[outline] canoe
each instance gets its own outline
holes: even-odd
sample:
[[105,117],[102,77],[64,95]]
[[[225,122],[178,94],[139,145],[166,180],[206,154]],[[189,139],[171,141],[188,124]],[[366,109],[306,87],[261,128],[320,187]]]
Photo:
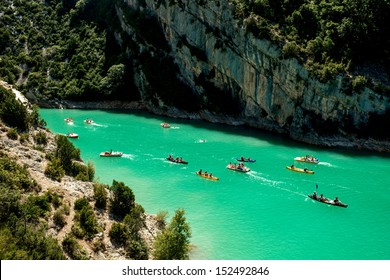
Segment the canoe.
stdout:
[[235,160],[242,162],[253,162],[251,163],[256,162],[256,160],[248,158],[243,158],[245,159],[239,158],[238,158]]
[[205,175],[204,173],[200,174],[199,172],[196,172],[197,175],[202,177],[206,179],[213,180],[219,180],[219,178],[214,176],[210,177],[209,175]]
[[296,167],[286,166],[286,169],[297,172],[309,174],[314,174],[314,171],[306,169],[298,168]]
[[115,152],[109,151],[111,152],[106,151],[99,154],[101,155],[99,156],[104,157],[122,157],[123,153],[121,152]]
[[188,162],[184,160],[179,160],[181,159],[177,160],[174,158],[168,158],[170,157],[166,158],[168,161],[175,163],[184,164],[188,164]]
[[246,173],[250,171],[250,169],[244,166],[245,167],[238,167],[234,168],[234,167],[228,165],[226,168],[234,171]]
[[309,156],[306,156],[302,157],[295,157],[294,160],[296,161],[308,163],[317,164],[319,163],[319,160],[317,158]]
[[344,208],[348,207],[348,205],[339,201],[337,202],[336,202],[333,200],[331,200],[327,198],[323,197],[322,201],[321,198],[317,196],[317,198],[314,198],[313,195],[309,195],[311,194],[307,195],[312,199],[317,201],[320,202],[331,205],[335,206],[344,207]]

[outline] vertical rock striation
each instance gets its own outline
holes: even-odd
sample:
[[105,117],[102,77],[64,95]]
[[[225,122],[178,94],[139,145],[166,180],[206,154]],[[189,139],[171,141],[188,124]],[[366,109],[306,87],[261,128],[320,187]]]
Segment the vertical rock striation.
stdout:
[[381,95],[368,88],[356,92],[352,91],[348,76],[339,76],[324,84],[313,78],[303,66],[295,59],[284,59],[280,47],[266,40],[256,38],[245,30],[245,22],[234,17],[234,6],[226,0],[213,1],[157,0],[126,0],[116,2],[116,11],[122,27],[116,37],[126,50],[133,63],[135,83],[141,94],[141,98],[149,105],[149,109],[157,113],[195,118],[203,118],[208,120],[236,124],[241,124],[285,134],[300,141],[327,146],[339,146],[386,151],[390,151],[390,134],[385,127],[390,125],[390,106],[389,97]]

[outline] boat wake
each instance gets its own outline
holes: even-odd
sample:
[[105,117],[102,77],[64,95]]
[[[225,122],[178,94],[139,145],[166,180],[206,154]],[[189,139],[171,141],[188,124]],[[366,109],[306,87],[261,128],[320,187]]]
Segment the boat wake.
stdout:
[[130,154],[123,154],[122,157],[125,158],[133,160],[134,159],[134,155]]
[[170,129],[180,129],[180,127],[175,126],[171,126]]
[[336,167],[330,163],[326,162],[320,162],[317,164],[326,166],[331,167]]
[[98,124],[96,123],[92,123],[91,126],[104,127],[109,127],[106,125]]
[[273,186],[274,186],[278,185],[282,183],[281,181],[277,181],[268,179],[260,175],[262,174],[258,172],[251,170],[253,171],[248,172],[247,174],[255,180],[258,181],[260,181],[266,185]]
[[281,181],[271,180],[260,175],[262,174],[255,171],[250,171],[252,172],[247,173],[254,179],[261,182],[262,184],[263,185],[272,187],[282,191],[284,191],[297,195],[301,196],[305,196],[304,194],[294,191],[288,188],[283,186],[285,183]]

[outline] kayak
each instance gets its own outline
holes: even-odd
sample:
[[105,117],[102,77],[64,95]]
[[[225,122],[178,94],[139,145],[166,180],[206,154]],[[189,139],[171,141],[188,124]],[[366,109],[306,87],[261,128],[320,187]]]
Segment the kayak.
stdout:
[[298,168],[296,167],[286,166],[287,169],[293,171],[303,173],[310,174],[314,174],[314,171],[306,169]]
[[256,160],[248,158],[242,158],[244,159],[240,158],[235,160],[238,160],[236,161],[245,162],[253,162],[251,163],[256,162]]
[[321,200],[321,198],[317,196],[316,198],[312,195],[309,194],[308,196],[312,199],[323,203],[335,206],[344,207],[344,208],[348,207],[348,205],[341,202],[340,201],[336,202],[334,200],[330,200],[330,199],[323,197]]
[[214,176],[210,177],[209,173],[208,175],[203,174],[205,173],[200,174],[199,172],[196,172],[197,175],[202,177],[206,179],[213,180],[219,180],[219,178]]
[[319,162],[320,161],[316,158],[311,156],[306,156],[302,157],[295,157],[294,160],[296,161],[308,163],[318,164]]
[[244,166],[245,167],[233,167],[228,165],[226,168],[234,171],[241,172],[245,173],[250,171],[250,169]]
[[179,160],[181,159],[177,160],[173,158],[168,158],[170,157],[166,158],[168,161],[175,163],[184,164],[188,164],[188,162],[183,160]]

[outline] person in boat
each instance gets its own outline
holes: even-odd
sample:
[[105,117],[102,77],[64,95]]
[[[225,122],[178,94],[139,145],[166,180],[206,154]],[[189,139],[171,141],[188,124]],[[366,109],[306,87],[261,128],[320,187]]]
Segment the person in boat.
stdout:
[[241,160],[244,161],[245,161],[244,157],[242,156],[241,155]]
[[110,151],[110,154],[112,154],[112,148]]
[[290,167],[293,169],[295,168],[293,163]]
[[340,203],[339,199],[337,198],[339,197],[335,197],[334,202],[336,204]]
[[314,199],[317,199],[318,198],[317,193],[318,192],[314,191],[313,195],[312,195]]
[[199,175],[202,175],[202,170],[201,168],[198,172]]
[[204,174],[207,178],[208,175],[208,172],[206,170]]
[[210,173],[209,176],[211,179],[213,177],[212,173]]
[[319,201],[325,201],[325,197],[324,199],[323,194],[321,194],[319,198]]
[[307,172],[309,170],[306,168],[304,168],[304,172]]

